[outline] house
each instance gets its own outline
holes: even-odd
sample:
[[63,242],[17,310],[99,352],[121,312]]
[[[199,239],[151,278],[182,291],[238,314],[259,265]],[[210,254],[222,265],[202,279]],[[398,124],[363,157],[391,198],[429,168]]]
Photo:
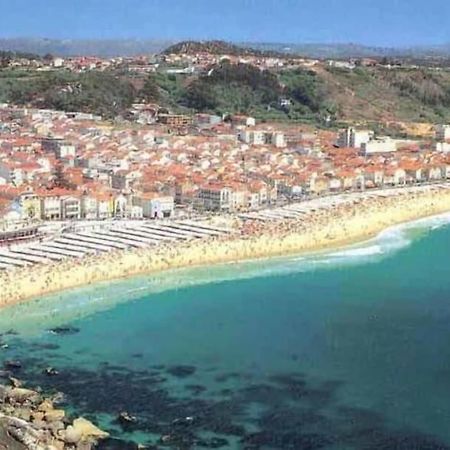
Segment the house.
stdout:
[[437,141],[444,142],[448,140],[450,140],[450,125],[446,125],[440,124],[435,127],[435,136]]
[[361,153],[366,156],[368,155],[380,153],[389,153],[397,151],[397,143],[396,141],[386,137],[387,138],[382,138],[370,140],[371,141],[361,143]]
[[233,126],[237,127],[238,126],[252,127],[256,125],[256,119],[252,117],[241,115],[234,115],[230,117],[230,120]]
[[42,147],[43,151],[49,153],[53,153],[58,159],[71,158],[75,158],[76,154],[76,147],[69,142],[61,138],[53,137],[43,138],[41,142]]
[[241,130],[238,134],[238,139],[243,142],[252,145],[273,145],[278,148],[286,147],[286,141],[284,133],[279,132],[275,132],[260,130]]
[[56,193],[52,193],[52,191],[49,191],[46,193],[39,194],[40,201],[41,203],[40,207],[41,213],[41,219],[46,220],[62,220],[61,200],[61,196]]
[[407,162],[400,165],[405,170],[406,182],[409,184],[418,183],[425,180],[425,176],[422,165],[419,161]]
[[11,184],[15,186],[19,186],[23,184],[25,180],[26,176],[24,171],[19,163],[4,161],[0,161],[0,179],[4,179],[6,184]]
[[197,206],[203,209],[211,211],[230,211],[232,207],[232,195],[233,193],[231,188],[218,183],[216,184],[212,183],[202,187],[198,190]]
[[336,175],[340,178],[341,182],[341,186],[342,190],[351,190],[355,185],[355,180],[353,171],[344,169],[337,171]]
[[22,213],[22,219],[40,219],[42,215],[41,208],[41,202],[39,196],[32,191],[27,191],[20,194],[19,198],[19,202],[21,207]]
[[440,167],[438,166],[429,166],[424,169],[424,174],[425,178],[429,181],[437,181],[442,179],[442,172]]
[[337,146],[343,148],[361,148],[362,144],[370,141],[374,137],[374,133],[369,130],[357,130],[351,127],[340,131],[338,139]]
[[88,220],[104,219],[111,218],[114,212],[114,199],[112,195],[108,192],[89,192],[81,195],[81,217]]
[[174,210],[174,196],[168,196],[155,192],[149,193],[143,193],[133,196],[133,205],[137,206],[142,208],[142,213],[143,217],[156,219],[159,218],[168,218],[173,216]]
[[126,217],[128,216],[129,204],[131,205],[128,199],[125,195],[121,194],[116,196],[113,200],[113,215],[116,217]]
[[193,118],[192,116],[177,114],[158,114],[158,122],[167,126],[176,128],[189,126],[193,124]]
[[364,169],[364,175],[365,181],[367,186],[368,183],[372,185],[372,187],[380,187],[383,185],[384,177],[384,171],[383,167],[377,166],[370,166]]
[[81,202],[80,198],[73,196],[62,196],[61,199],[61,215],[63,220],[77,220],[81,219]]
[[384,184],[387,185],[396,186],[405,185],[406,183],[406,173],[404,169],[396,167],[388,167],[385,169],[384,178]]
[[322,195],[327,192],[329,191],[329,185],[328,178],[323,176],[317,176],[312,178],[311,183],[310,192],[317,195]]
[[138,179],[142,177],[142,172],[135,170],[119,170],[112,174],[111,181],[111,188],[119,190],[127,190],[131,188],[133,183]]
[[337,192],[341,190],[342,188],[342,182],[340,178],[336,177],[330,177],[329,179],[328,186],[328,190],[331,192]]
[[81,214],[82,218],[89,220],[93,220],[98,219],[98,204],[97,199],[94,195],[90,194],[84,194],[81,198]]

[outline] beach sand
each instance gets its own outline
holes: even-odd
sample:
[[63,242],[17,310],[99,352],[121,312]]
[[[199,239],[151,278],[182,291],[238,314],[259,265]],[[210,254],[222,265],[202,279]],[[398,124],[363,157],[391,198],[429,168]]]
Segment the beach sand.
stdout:
[[313,252],[324,249],[339,247],[371,238],[391,226],[450,211],[450,189],[431,188],[415,191],[405,188],[402,193],[391,197],[365,198],[353,206],[343,205],[324,210],[318,210],[299,220],[290,220],[267,223],[258,222],[244,223],[236,221],[237,234],[228,237],[192,241],[130,251],[122,251],[96,256],[87,257],[81,260],[67,260],[58,264],[38,265],[24,269],[17,269],[0,273],[0,308],[59,291],[100,282],[172,269],[294,254]]

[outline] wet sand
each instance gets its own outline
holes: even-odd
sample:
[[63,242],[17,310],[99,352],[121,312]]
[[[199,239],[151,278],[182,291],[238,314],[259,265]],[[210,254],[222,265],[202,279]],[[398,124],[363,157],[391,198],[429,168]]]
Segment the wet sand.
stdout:
[[391,197],[365,198],[352,205],[342,205],[323,210],[317,210],[297,220],[291,220],[267,222],[247,222],[235,221],[236,235],[219,238],[183,242],[144,249],[114,252],[103,255],[86,257],[80,260],[68,260],[59,263],[22,268],[0,273],[0,308],[59,291],[104,281],[113,280],[171,269],[223,263],[246,260],[312,252],[324,249],[339,247],[366,240],[391,226],[450,211],[450,189],[429,188],[421,191],[411,191],[405,188],[401,194]]

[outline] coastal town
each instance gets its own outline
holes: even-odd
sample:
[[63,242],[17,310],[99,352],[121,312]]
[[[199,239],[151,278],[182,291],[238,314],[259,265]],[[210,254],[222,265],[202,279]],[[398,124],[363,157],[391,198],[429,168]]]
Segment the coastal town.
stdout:
[[450,126],[443,125],[429,126],[422,140],[398,139],[375,135],[372,130],[352,127],[339,131],[324,130],[288,123],[258,123],[253,117],[237,116],[222,117],[208,114],[185,115],[161,113],[158,105],[135,104],[132,109],[141,119],[140,123],[111,123],[91,114],[29,109],[0,105],[0,208],[5,219],[70,220],[122,217],[133,218],[162,218],[186,211],[232,212],[253,210],[310,196],[375,188],[401,186],[446,180],[450,177]]
[[450,449],[449,357],[450,128],[450,1],[439,0],[315,1],[271,0],[245,1],[165,0],[18,0],[3,3],[0,25],[0,450],[380,450]]
[[[15,271],[33,266],[62,264],[64,260],[98,258],[105,253],[142,252],[148,247],[162,251],[194,241],[246,239],[263,234],[295,233],[320,221],[320,211],[331,212],[354,208],[360,202],[384,202],[410,195],[446,194],[450,177],[450,125],[443,123],[388,123],[383,129],[368,122],[347,121],[336,127],[327,116],[321,124],[284,120],[276,121],[240,113],[223,114],[168,107],[142,97],[115,117],[88,112],[38,108],[34,105],[0,104],[0,247],[0,270]],[[389,61],[364,59],[352,60],[320,60],[250,51],[219,42],[200,44],[180,43],[159,55],[128,58],[56,57],[4,56],[2,64],[6,71],[89,73],[122,70],[140,79],[154,73],[185,77],[198,73],[207,77],[222,66],[230,77],[235,67],[242,76],[256,77],[263,73],[268,86],[278,89],[268,71],[332,67],[349,71],[362,67],[389,65]],[[276,107],[289,111],[293,99],[281,96]],[[62,95],[70,95],[79,87],[68,82]],[[301,249],[321,247],[322,243],[300,245]],[[338,242],[347,242],[351,237],[339,233]],[[226,48],[233,54],[219,53]],[[272,249],[269,253],[283,253]]]
[[[167,269],[316,250],[369,238],[390,225],[446,211],[448,207],[450,168],[450,124],[416,124],[416,137],[398,137],[380,134],[368,127],[352,124],[336,129],[292,122],[266,122],[247,115],[177,114],[155,104],[132,104],[128,120],[112,121],[90,113],[25,108],[6,104],[0,106],[0,268],[5,288],[0,299],[5,304],[92,282]],[[211,254],[211,241],[216,251]]]
[[4,230],[13,222],[69,221],[117,219],[159,219],[221,213],[244,213],[333,194],[442,182],[450,178],[450,125],[429,125],[423,140],[401,139],[375,135],[370,129],[351,127],[337,131],[324,130],[288,123],[258,123],[254,118],[246,116],[222,117],[204,114],[189,116],[158,112],[158,105],[133,105],[142,114],[152,114],[152,120],[144,124],[128,123],[114,124],[88,114],[26,109],[3,105],[0,109],[0,208]]

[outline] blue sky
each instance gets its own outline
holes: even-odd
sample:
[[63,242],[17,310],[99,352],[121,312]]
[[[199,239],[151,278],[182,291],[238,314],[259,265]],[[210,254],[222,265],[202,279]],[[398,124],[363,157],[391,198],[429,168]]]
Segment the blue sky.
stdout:
[[0,37],[27,37],[34,36],[56,38],[116,38],[205,39],[216,38],[235,41],[262,42],[349,42],[385,46],[404,46],[422,44],[450,43],[450,0],[129,0],[0,0]]

